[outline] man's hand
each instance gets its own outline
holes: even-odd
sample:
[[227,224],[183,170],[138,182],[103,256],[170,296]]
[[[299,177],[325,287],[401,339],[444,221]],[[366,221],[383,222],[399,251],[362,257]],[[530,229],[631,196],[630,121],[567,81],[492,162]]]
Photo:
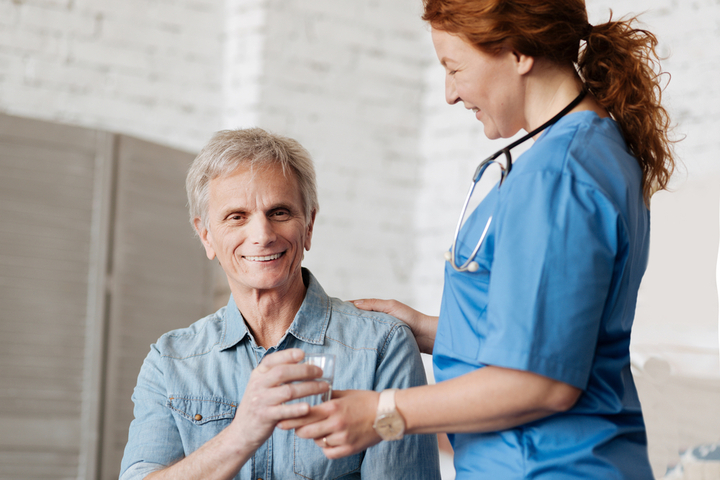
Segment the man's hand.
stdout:
[[285,404],[292,400],[308,396],[327,392],[330,386],[325,382],[311,381],[322,376],[322,369],[316,366],[297,363],[305,357],[303,351],[298,349],[289,349],[267,355],[252,373],[233,421],[229,428],[235,430],[253,450],[259,448],[268,438],[279,421],[308,415],[309,405],[305,402]]
[[355,390],[333,391],[333,399],[310,409],[310,413],[305,417],[279,422],[278,427],[286,430],[295,429],[295,434],[301,438],[314,439],[316,444],[322,449],[327,458],[335,459],[358,453],[382,441],[373,427],[379,397],[379,393],[374,391]]
[[329,388],[327,383],[313,380],[322,376],[322,368],[307,364],[298,364],[304,357],[303,351],[298,349],[290,349],[267,355],[251,374],[242,400],[230,425],[192,454],[168,468],[150,474],[145,479],[192,480],[231,480],[254,453],[272,433],[279,421],[307,415],[311,409],[306,402],[286,404],[290,400],[327,392]]

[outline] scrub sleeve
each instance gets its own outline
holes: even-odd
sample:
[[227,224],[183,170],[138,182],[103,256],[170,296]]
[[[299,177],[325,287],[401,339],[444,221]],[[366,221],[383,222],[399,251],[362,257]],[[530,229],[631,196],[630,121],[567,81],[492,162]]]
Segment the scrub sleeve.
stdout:
[[480,344],[478,359],[481,363],[534,372],[569,384],[581,389],[586,387],[595,352],[602,315],[609,289],[617,246],[619,217],[610,204],[599,192],[577,182],[569,176],[542,172],[518,173],[517,177],[502,190],[496,216],[495,247],[488,295],[490,300],[486,317],[485,335]]

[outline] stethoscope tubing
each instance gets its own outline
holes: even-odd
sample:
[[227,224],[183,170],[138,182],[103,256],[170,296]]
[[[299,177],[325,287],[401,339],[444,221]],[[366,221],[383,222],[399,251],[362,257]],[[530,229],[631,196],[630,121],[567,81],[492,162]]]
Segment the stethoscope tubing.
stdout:
[[[516,141],[492,154],[481,162],[476,169],[458,220],[451,249],[445,253],[445,258],[457,272],[463,272],[468,271],[472,273],[479,269],[479,264],[474,260],[482,245],[491,224],[492,216],[490,216],[476,245],[468,259],[459,267],[456,262],[456,249],[462,224],[475,188],[480,179],[488,167],[493,163],[497,163],[501,169],[501,178],[498,184],[499,189],[512,168],[512,159],[511,150],[538,134],[555,123],[561,118],[567,114],[581,102],[587,93],[586,89],[582,89],[579,95],[559,113],[543,124]],[[506,159],[506,165],[496,162],[497,158],[504,153]]]

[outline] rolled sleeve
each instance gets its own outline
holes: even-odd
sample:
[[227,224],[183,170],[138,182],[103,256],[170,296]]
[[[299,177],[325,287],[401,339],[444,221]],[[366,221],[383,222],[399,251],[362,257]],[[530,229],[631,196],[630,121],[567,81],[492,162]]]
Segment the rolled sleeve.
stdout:
[[142,366],[132,398],[134,405],[134,419],[130,425],[128,439],[121,466],[121,480],[139,479],[184,457],[182,441],[175,421],[170,410],[167,406],[167,393],[164,382],[164,373],[161,367],[162,358],[155,345],[153,345]]
[[141,462],[132,465],[125,469],[118,480],[141,480],[151,473],[165,468],[165,465],[155,464],[147,462]]

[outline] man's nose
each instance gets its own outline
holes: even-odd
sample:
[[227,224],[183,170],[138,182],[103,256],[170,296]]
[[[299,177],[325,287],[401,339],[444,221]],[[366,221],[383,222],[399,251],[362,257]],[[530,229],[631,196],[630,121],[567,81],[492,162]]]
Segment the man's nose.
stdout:
[[260,245],[268,245],[275,241],[276,237],[273,226],[273,223],[264,215],[255,215],[250,219],[249,230],[250,240],[254,243]]

